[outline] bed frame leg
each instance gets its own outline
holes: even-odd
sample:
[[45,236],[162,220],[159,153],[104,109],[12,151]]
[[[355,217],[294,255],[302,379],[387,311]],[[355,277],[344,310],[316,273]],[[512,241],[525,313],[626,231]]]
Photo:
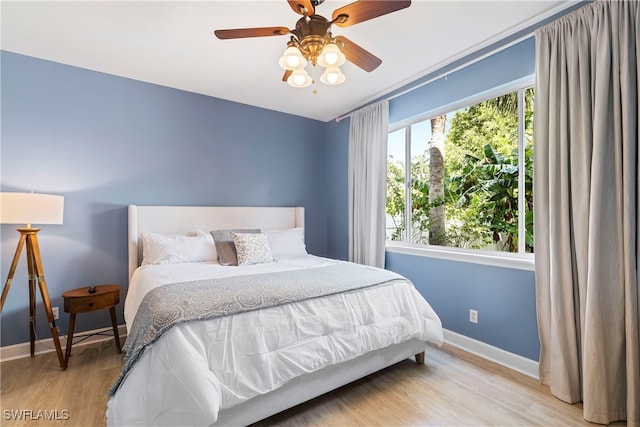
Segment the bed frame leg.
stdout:
[[425,352],[422,352],[415,355],[415,360],[418,365],[423,365],[425,360]]

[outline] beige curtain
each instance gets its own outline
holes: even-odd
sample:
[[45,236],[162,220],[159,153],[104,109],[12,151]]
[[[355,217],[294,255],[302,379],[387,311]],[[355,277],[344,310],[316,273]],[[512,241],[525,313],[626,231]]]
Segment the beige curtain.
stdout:
[[349,153],[349,261],[377,267],[384,268],[385,246],[385,226],[386,212],[385,208],[386,188],[386,166],[388,127],[388,101],[384,100],[352,113],[350,120]]
[[596,1],[536,31],[536,91],[534,125],[534,170],[536,291],[539,330],[541,343],[540,378],[558,398],[570,403],[583,401],[585,420],[601,423],[627,419],[629,426],[640,426],[640,379],[638,255],[640,251],[639,226],[640,221],[638,127],[639,35],[639,2],[623,1]]

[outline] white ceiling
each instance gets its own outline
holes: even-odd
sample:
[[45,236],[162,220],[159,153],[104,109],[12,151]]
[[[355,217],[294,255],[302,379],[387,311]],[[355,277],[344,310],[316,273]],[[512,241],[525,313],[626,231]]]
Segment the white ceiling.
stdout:
[[[347,37],[383,60],[382,65],[370,74],[348,62],[342,67],[348,81],[332,88],[319,82],[304,89],[293,88],[281,81],[283,70],[276,64],[290,37],[284,36],[229,40],[218,40],[212,32],[216,29],[280,26],[293,28],[300,15],[295,14],[285,0],[251,1],[3,1],[1,5],[1,46],[4,50],[116,75],[324,121],[331,120],[415,79],[517,32],[574,4],[576,0],[444,1],[417,0],[406,9],[346,28],[333,27],[333,34]],[[316,12],[330,19],[333,10],[351,2],[328,0],[317,7]]]

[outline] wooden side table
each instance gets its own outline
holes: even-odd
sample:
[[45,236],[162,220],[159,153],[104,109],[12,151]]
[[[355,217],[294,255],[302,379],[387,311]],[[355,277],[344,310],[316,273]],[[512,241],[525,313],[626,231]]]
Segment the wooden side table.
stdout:
[[75,323],[76,313],[92,312],[109,308],[111,318],[115,342],[118,353],[121,353],[121,347],[119,337],[115,310],[115,306],[119,303],[120,285],[114,284],[95,285],[95,292],[91,293],[89,291],[90,287],[85,287],[72,290],[63,293],[62,296],[64,300],[64,311],[70,313],[66,350],[64,361],[64,368],[67,368],[73,342],[73,334]]

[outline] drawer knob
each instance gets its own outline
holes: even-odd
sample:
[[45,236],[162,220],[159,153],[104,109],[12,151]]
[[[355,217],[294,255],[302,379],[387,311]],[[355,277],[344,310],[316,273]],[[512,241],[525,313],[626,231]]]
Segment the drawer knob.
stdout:
[[92,302],[90,304],[89,302],[89,307],[91,307],[95,304]]

